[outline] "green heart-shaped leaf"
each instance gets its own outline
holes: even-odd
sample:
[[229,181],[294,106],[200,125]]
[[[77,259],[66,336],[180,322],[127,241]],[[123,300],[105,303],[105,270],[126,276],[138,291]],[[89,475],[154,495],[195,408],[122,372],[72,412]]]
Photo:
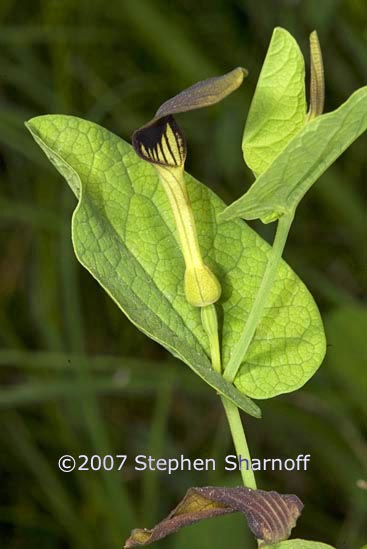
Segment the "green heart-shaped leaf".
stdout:
[[289,141],[303,126],[306,116],[305,75],[304,58],[295,39],[285,30],[281,28],[275,28],[259,78],[246,123],[242,145],[245,160],[247,164],[257,176],[265,171]]
[[282,215],[294,211],[306,192],[335,160],[367,129],[367,87],[363,87],[351,95],[347,101],[334,111],[317,117],[306,124],[302,128],[275,159],[268,169],[258,177],[247,193],[227,208],[221,218],[227,220],[238,217],[246,219],[254,219],[259,218],[265,223],[273,221]]
[[[324,333],[319,313],[311,295],[291,269],[282,262],[262,320],[235,383],[243,395],[210,368],[208,339],[202,327],[200,311],[187,303],[184,293],[184,263],[178,243],[174,219],[166,196],[153,167],[139,158],[128,143],[97,125],[74,117],[53,115],[32,119],[27,125],[33,136],[54,165],[67,180],[79,200],[72,222],[73,245],[78,259],[92,274],[136,326],[187,364],[210,385],[252,415],[259,417],[259,409],[246,395],[256,398],[267,398],[297,389],[311,377],[322,361],[325,351]],[[227,363],[232,349],[242,331],[259,286],[267,261],[269,246],[241,220],[218,224],[216,218],[225,208],[224,203],[205,186],[186,174],[187,185],[197,226],[200,245],[205,261],[220,280],[223,290],[218,306],[223,320],[222,332],[223,362]]]

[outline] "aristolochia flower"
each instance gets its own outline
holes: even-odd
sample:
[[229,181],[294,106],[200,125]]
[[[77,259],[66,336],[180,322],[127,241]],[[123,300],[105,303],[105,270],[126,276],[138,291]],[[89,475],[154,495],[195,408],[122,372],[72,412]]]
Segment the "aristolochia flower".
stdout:
[[132,140],[135,151],[140,157],[154,166],[169,200],[175,220],[182,252],[186,266],[184,284],[186,298],[190,304],[201,308],[216,302],[221,294],[221,287],[215,275],[204,262],[201,253],[193,214],[185,183],[184,168],[187,153],[185,136],[172,115],[212,105],[220,101],[239,87],[247,73],[245,69],[239,67],[224,75],[211,78],[197,83],[178,94],[161,105],[153,119],[134,133]]

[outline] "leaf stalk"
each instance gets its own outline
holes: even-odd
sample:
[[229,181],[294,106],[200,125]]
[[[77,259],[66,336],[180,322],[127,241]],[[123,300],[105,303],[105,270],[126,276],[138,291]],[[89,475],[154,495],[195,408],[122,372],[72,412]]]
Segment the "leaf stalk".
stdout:
[[224,379],[232,384],[234,381],[247,352],[262,316],[271,290],[276,276],[288,235],[294,216],[294,211],[280,217],[278,222],[277,229],[272,249],[271,249],[266,268],[258,291],[254,302],[249,314],[240,338],[234,348],[232,354],[223,374]]

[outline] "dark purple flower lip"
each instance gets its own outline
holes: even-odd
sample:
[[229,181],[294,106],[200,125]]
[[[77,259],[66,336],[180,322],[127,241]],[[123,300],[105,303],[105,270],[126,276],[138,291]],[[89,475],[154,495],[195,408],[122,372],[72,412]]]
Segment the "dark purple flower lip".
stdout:
[[209,106],[219,102],[239,87],[248,73],[246,69],[238,67],[221,76],[208,78],[193,85],[163,103],[157,111],[154,118],[146,124],[135,131],[132,137],[132,144],[139,157],[151,163],[170,168],[184,167],[187,150],[185,136],[172,115]]

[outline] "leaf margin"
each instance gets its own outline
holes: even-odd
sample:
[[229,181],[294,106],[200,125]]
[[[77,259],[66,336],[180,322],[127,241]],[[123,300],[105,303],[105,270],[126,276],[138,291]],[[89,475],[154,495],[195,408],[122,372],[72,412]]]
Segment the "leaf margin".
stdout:
[[[169,350],[173,356],[177,357],[186,364],[204,381],[219,394],[225,397],[243,411],[256,418],[261,418],[261,411],[258,405],[253,402],[252,399],[240,391],[233,385],[225,381],[222,376],[212,369],[208,358],[207,366],[196,363],[195,365],[188,362],[186,358],[179,354],[176,349],[170,347],[164,342],[158,339],[155,335],[144,328],[135,320],[131,316],[118,302],[101,281],[97,279],[97,281],[119,308],[138,329],[150,338]],[[74,239],[74,223],[75,217],[82,204],[83,196],[83,185],[79,174],[58,154],[45,143],[37,133],[36,129],[32,124],[38,119],[48,115],[44,115],[28,120],[25,124],[32,136],[54,166],[65,179],[78,200],[77,206],[74,210],[72,217],[72,239],[74,251],[78,260],[85,269],[96,279],[95,275],[84,262],[79,253],[78,248]],[[73,184],[68,181],[71,176],[73,180]]]
[[[337,152],[330,153],[327,162],[315,162],[311,168],[316,164],[316,168],[310,177],[310,169],[303,175],[306,182],[300,190],[297,186],[299,181],[297,180],[290,191],[279,183],[280,194],[286,193],[285,199],[282,198],[283,203],[271,198],[275,180],[283,179],[287,166],[296,164],[290,151],[303,149],[302,139],[308,136],[313,132],[317,135],[317,130],[320,124],[325,124],[325,119],[328,123],[332,117],[339,117],[353,102],[352,108],[357,107],[359,102],[364,100],[367,107],[367,85],[355,91],[346,101],[335,110],[319,116],[308,122],[303,127],[287,145],[275,159],[268,169],[255,180],[248,191],[224,210],[219,216],[219,221],[228,221],[236,218],[240,218],[248,220],[259,219],[266,224],[274,221],[282,215],[294,212],[302,198],[306,193],[319,178],[335,161],[367,128],[367,113],[363,125],[362,121],[357,131],[350,137],[345,140],[345,144]],[[290,205],[289,197],[292,193],[294,197]],[[273,184],[270,189],[269,180]],[[281,175],[276,174],[278,169]]]

